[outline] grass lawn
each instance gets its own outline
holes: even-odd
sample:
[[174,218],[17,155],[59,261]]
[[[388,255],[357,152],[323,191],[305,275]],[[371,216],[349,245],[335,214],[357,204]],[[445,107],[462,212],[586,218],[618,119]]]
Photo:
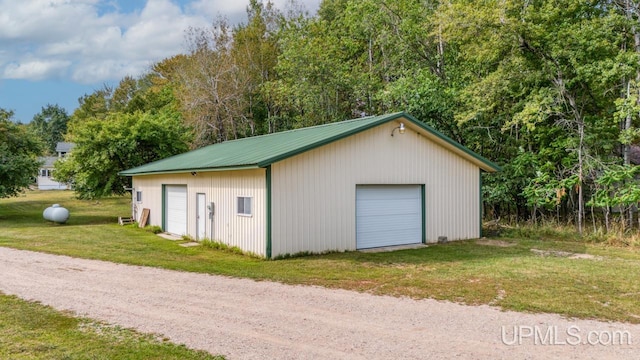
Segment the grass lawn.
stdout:
[[0,358],[5,359],[177,359],[224,359],[220,357],[214,357],[203,351],[195,351],[157,339],[151,336],[85,319],[73,317],[56,311],[51,308],[34,303],[23,301],[11,296],[0,295]]
[[[129,213],[129,198],[113,198],[96,201],[75,200],[71,192],[33,192],[18,198],[0,199],[0,246],[140,265],[274,281],[290,284],[304,284],[346,289],[385,295],[440,299],[472,304],[489,304],[512,310],[556,313],[572,317],[601,319],[640,323],[640,250],[592,243],[531,238],[523,239],[506,238],[494,239],[483,245],[475,241],[465,241],[389,253],[337,253],[273,261],[262,260],[201,246],[187,248],[132,226],[118,226],[116,219]],[[42,210],[54,203],[59,203],[70,210],[71,218],[66,225],[51,224],[42,219]],[[592,258],[574,259],[563,255],[558,251],[591,255]]]

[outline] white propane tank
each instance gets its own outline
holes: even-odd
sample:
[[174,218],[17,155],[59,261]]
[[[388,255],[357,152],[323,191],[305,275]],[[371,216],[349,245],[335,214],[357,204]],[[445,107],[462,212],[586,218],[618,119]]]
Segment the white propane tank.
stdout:
[[51,221],[50,220],[51,213],[53,209],[52,207],[48,207],[44,210],[43,215],[44,219],[47,220]]
[[50,221],[58,223],[64,223],[68,220],[69,216],[69,212],[66,208],[62,207],[58,204],[53,204],[52,206],[45,209],[43,213],[44,219]]

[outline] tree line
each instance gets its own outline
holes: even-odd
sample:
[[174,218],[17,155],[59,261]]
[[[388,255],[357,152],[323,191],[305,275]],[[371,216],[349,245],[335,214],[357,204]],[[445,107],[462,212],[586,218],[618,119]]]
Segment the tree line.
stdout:
[[79,107],[70,117],[65,139],[77,144],[71,157],[56,167],[56,177],[73,182],[77,192],[84,197],[96,197],[123,192],[128,180],[116,175],[121,170],[216,142],[388,112],[405,111],[503,167],[503,172],[482,176],[486,217],[535,222],[544,217],[577,225],[580,232],[588,226],[609,228],[615,218],[628,228],[640,224],[635,212],[640,198],[637,176],[640,159],[640,1],[631,0],[499,0],[475,2],[460,0],[323,0],[317,14],[311,17],[292,1],[286,9],[277,9],[271,2],[249,1],[246,23],[233,26],[219,18],[206,28],[190,28],[185,34],[186,52],[158,61],[144,76],[123,78],[116,88],[104,88],[81,98]]

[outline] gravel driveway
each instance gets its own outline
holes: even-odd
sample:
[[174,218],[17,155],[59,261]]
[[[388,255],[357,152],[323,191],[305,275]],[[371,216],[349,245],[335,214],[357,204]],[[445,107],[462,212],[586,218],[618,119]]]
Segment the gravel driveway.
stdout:
[[[485,306],[466,306],[445,302],[376,296],[347,291],[264,282],[125,265],[24,251],[0,248],[0,292],[38,301],[62,310],[70,310],[81,315],[145,332],[163,334],[174,342],[226,356],[230,359],[435,359],[439,358],[484,359],[538,359],[561,358],[586,359],[637,359],[640,348],[640,326],[584,320],[570,321],[555,315],[508,312]],[[596,344],[573,345],[577,342]],[[538,337],[526,335],[538,332]]]

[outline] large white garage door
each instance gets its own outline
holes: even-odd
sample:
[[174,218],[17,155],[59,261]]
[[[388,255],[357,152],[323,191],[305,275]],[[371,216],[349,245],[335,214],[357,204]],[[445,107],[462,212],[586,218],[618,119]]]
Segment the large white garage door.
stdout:
[[356,249],[362,249],[396,245],[417,244],[422,243],[422,193],[420,185],[357,185],[356,190]]
[[187,234],[187,187],[183,186],[167,185],[165,188],[165,216],[166,232],[177,235],[182,235]]

